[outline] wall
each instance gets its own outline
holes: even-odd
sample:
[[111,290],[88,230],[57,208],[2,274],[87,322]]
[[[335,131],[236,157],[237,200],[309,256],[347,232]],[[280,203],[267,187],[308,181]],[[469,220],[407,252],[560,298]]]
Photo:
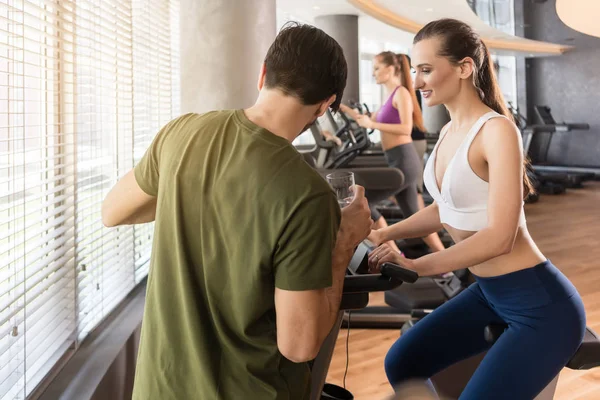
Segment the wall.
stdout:
[[[528,59],[526,63],[526,94],[529,119],[537,123],[533,109],[533,105],[545,105],[549,106],[556,121],[589,123],[590,131],[584,131],[555,134],[549,152],[549,161],[554,164],[577,166],[600,167],[600,75],[598,68],[600,64],[600,39],[576,32],[562,23],[556,13],[554,0],[539,4],[526,0],[515,0],[515,9],[518,14],[519,4],[523,10],[524,33],[527,38],[571,45],[576,48],[570,52],[558,57],[536,58]],[[523,80],[522,74],[517,79]]]

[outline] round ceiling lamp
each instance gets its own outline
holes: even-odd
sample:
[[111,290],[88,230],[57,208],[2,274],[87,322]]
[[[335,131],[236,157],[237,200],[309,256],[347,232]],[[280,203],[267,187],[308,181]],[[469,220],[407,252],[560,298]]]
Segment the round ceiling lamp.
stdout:
[[600,1],[596,0],[556,0],[556,10],[559,17],[564,24],[577,31],[591,36],[600,37]]

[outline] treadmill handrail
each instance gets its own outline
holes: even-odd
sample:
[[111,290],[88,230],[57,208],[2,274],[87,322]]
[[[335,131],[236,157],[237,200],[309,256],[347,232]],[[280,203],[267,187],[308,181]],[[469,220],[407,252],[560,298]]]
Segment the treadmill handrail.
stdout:
[[414,283],[418,278],[418,274],[413,271],[405,269],[396,264],[390,263],[384,263],[381,267],[381,274],[368,274],[348,275],[345,277],[343,290],[343,294],[354,293],[385,291],[390,290],[400,286],[403,282]]
[[416,272],[402,267],[396,264],[392,263],[385,263],[380,266],[382,276],[383,275],[403,282],[413,283],[420,277]]
[[317,124],[312,124],[310,127],[311,132],[315,141],[316,145],[320,148],[330,149],[335,147],[337,145],[333,142],[332,142],[325,140]]
[[345,117],[344,113],[340,113],[340,115],[343,121],[343,125],[336,130],[335,135],[337,137],[340,137],[344,132],[349,130],[350,125],[350,121]]
[[525,131],[528,131],[538,133],[553,133],[559,131],[585,130],[591,129],[588,123],[568,123],[566,124],[542,125],[530,125],[525,128]]

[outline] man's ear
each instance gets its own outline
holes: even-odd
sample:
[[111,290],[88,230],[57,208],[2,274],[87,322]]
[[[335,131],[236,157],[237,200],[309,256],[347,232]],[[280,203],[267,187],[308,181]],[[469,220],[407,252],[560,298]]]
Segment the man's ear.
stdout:
[[259,92],[260,91],[261,91],[264,85],[266,74],[266,67],[264,62],[261,66],[259,73],[257,87]]
[[470,79],[475,72],[475,64],[472,58],[468,57],[463,58],[459,63],[459,69],[460,67],[459,74],[461,79]]
[[335,94],[333,95],[319,106],[318,112],[318,116],[322,116],[331,105],[332,103],[336,101],[337,95]]

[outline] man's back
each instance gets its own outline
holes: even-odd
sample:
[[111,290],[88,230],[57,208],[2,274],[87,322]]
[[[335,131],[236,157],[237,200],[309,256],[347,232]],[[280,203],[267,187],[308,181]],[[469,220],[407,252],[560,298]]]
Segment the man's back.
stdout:
[[145,192],[158,197],[154,243],[133,399],[271,399],[306,398],[309,387],[309,372],[306,363],[296,364],[282,357],[277,346],[274,287],[286,290],[308,290],[329,287],[332,282],[331,255],[340,221],[340,212],[335,196],[326,183],[304,161],[288,141],[261,128],[249,121],[241,110],[208,113],[203,115],[188,114],[173,121],[160,132],[145,156],[135,169],[136,181]]

